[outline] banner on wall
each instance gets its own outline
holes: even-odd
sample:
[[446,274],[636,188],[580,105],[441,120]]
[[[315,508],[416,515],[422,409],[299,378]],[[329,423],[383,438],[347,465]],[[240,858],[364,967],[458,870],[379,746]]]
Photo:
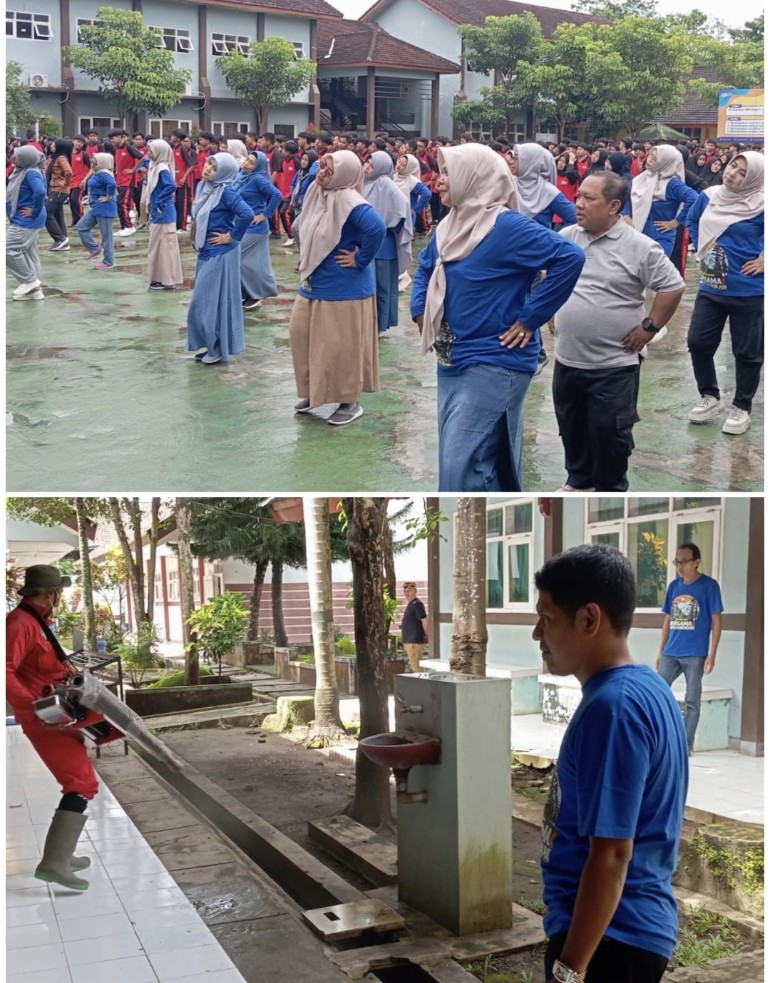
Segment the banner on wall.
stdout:
[[733,143],[764,142],[764,89],[737,89],[732,88],[720,90],[718,109],[718,142]]

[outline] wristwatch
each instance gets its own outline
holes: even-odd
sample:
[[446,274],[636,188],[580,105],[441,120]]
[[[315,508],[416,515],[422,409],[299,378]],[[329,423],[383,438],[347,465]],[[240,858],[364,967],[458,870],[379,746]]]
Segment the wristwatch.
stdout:
[[650,317],[645,317],[641,322],[641,326],[647,331],[654,334],[658,332],[660,328],[656,326],[653,322]]
[[587,972],[580,973],[576,972],[568,967],[559,960],[555,960],[553,968],[553,977],[560,983],[585,983]]

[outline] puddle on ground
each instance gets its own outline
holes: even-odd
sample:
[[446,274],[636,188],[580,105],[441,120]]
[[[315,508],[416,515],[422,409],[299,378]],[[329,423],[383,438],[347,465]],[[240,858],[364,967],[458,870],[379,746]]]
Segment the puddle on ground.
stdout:
[[58,357],[66,354],[70,350],[63,346],[40,346],[18,345],[10,344],[6,346],[7,358],[19,360],[37,360]]

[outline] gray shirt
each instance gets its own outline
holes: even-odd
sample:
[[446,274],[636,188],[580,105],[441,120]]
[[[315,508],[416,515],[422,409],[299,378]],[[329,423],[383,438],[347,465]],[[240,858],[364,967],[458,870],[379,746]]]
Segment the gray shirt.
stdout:
[[557,361],[567,366],[582,369],[613,368],[638,365],[638,353],[624,351],[621,341],[645,316],[644,301],[645,288],[655,292],[676,290],[684,286],[684,281],[658,244],[620,219],[610,230],[595,238],[575,224],[560,231],[584,250],[587,258],[577,283],[569,299],[555,315],[555,353]]

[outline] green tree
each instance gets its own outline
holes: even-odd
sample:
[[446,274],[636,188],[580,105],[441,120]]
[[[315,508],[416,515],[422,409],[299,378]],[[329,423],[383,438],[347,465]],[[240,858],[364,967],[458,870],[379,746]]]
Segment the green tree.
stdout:
[[37,121],[37,115],[32,106],[28,88],[21,81],[21,77],[24,71],[24,66],[16,61],[8,61],[6,65],[6,135],[11,136],[28,127],[34,127]]
[[764,17],[746,23],[744,29],[729,29],[730,40],[691,32],[683,34],[683,42],[687,47],[694,64],[698,66],[707,66],[715,72],[721,81],[715,83],[697,75],[688,83],[705,103],[717,104],[720,89],[729,87],[742,88],[762,88],[764,83]]
[[657,0],[609,0],[578,0],[571,5],[573,10],[586,13],[612,21],[620,20],[626,17],[642,17],[649,18],[657,15]]
[[244,606],[244,598],[242,594],[233,592],[227,592],[215,596],[191,614],[187,623],[196,636],[196,645],[207,660],[213,659],[217,662],[221,676],[222,660],[233,651],[236,643],[243,637],[248,610]]
[[63,56],[71,65],[99,83],[99,93],[115,106],[115,114],[124,126],[127,114],[145,112],[162,118],[170,108],[179,102],[191,77],[190,70],[174,68],[173,52],[157,46],[158,30],[145,27],[141,11],[105,7],[98,8],[94,25],[84,25],[79,30],[82,44],[64,47]]
[[266,129],[270,110],[286,104],[299,92],[309,86],[315,77],[315,64],[307,60],[297,60],[293,45],[282,37],[270,36],[261,41],[251,42],[248,57],[236,50],[216,58],[216,64],[222,73],[228,86],[236,96],[253,109],[256,116],[256,128],[259,133]]

